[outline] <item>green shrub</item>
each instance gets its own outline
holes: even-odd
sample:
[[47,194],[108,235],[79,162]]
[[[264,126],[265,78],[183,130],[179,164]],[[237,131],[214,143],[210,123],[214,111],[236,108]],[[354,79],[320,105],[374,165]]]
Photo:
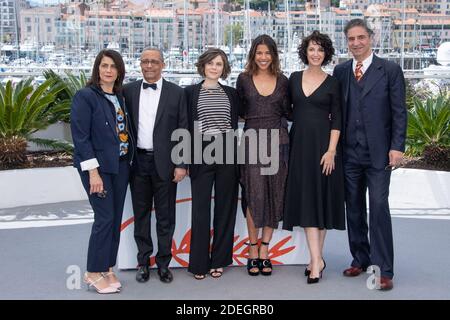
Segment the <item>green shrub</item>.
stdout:
[[435,97],[431,97],[426,99],[425,103],[417,97],[413,98],[414,107],[408,110],[407,148],[407,154],[413,156],[417,156],[421,155],[427,146],[434,146],[445,149],[450,147],[450,102],[448,93],[442,93]]
[[32,134],[40,130],[46,129],[49,125],[55,122],[57,118],[55,115],[63,111],[67,106],[54,103],[57,95],[62,90],[62,86],[55,86],[54,80],[47,80],[36,88],[31,84],[32,78],[20,81],[17,85],[13,86],[11,81],[8,81],[5,86],[0,83],[0,164],[7,167],[13,167],[17,164],[23,163],[26,159],[26,154],[27,142],[32,142],[55,149],[60,149],[70,152],[73,150],[73,146],[66,142],[47,139],[32,138]]

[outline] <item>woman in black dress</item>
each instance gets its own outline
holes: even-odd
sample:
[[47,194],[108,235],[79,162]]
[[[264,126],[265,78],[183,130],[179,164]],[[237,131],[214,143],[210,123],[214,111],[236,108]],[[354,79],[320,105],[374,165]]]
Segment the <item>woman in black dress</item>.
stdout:
[[289,164],[289,172],[287,180],[284,222],[283,228],[289,230],[295,226],[299,226],[305,229],[311,260],[305,271],[308,284],[317,283],[321,277],[326,265],[322,255],[324,241],[327,229],[345,230],[344,195],[343,174],[341,154],[338,143],[341,127],[341,112],[338,80],[322,71],[322,66],[327,64],[331,61],[334,51],[330,37],[315,30],[311,35],[305,38],[299,47],[299,57],[309,67],[305,70],[300,72],[294,72],[289,79],[289,87],[294,110],[293,123],[290,133],[291,141]]
[[[243,205],[243,211],[246,216],[250,243],[247,267],[249,275],[272,275],[272,266],[269,253],[269,244],[274,230],[282,219],[283,213],[284,192],[287,174],[288,148],[289,140],[287,128],[287,119],[290,109],[287,89],[289,80],[281,73],[277,49],[275,41],[269,35],[261,35],[253,40],[249,54],[245,71],[239,75],[236,85],[237,90],[242,102],[241,114],[245,121],[244,131],[248,134],[254,129],[258,139],[258,151],[253,148],[256,144],[246,143],[246,163],[241,166],[241,178]],[[276,164],[265,165],[261,159],[257,159],[256,163],[250,163],[248,155],[254,155],[259,154],[259,150],[265,146],[272,156],[274,151],[278,152]],[[278,150],[270,150],[272,132],[278,132]],[[264,174],[262,170],[272,166],[274,172]],[[262,229],[262,236],[261,245],[258,247],[258,233]],[[261,143],[264,136],[268,139],[266,144]]]

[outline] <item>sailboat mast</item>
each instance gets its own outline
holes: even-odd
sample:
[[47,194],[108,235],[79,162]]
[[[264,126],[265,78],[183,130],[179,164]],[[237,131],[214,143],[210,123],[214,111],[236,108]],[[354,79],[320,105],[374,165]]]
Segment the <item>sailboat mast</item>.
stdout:
[[187,5],[186,0],[184,0],[183,3],[184,8],[183,12],[183,16],[184,22],[183,21],[184,28],[183,32],[184,30],[183,49],[183,60],[185,64],[185,68],[188,61],[188,36],[187,31],[188,33],[189,28],[187,20]]
[[218,0],[215,0],[215,47],[218,48],[219,46],[219,13]]
[[245,0],[245,26],[244,30],[245,38],[245,43],[246,49],[250,48],[251,34],[250,21],[249,0]]
[[285,51],[285,56],[287,59],[285,67],[286,68],[290,71],[291,67],[291,46],[292,48],[291,40],[292,42],[291,35],[291,30],[290,13],[289,0],[285,0],[285,8],[286,20],[287,40],[287,48]]

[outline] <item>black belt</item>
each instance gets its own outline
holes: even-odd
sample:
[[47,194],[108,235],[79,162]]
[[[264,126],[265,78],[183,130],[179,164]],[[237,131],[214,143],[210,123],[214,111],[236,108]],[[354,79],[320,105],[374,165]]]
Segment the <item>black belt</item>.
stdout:
[[146,154],[152,154],[154,153],[153,149],[145,149],[137,148],[137,152],[139,153]]

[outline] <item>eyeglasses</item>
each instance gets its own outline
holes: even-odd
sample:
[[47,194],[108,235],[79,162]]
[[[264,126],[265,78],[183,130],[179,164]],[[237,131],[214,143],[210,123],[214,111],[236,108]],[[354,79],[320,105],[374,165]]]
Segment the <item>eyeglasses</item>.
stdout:
[[152,59],[153,60],[142,60],[140,61],[141,65],[147,65],[151,64],[152,65],[157,66],[161,64],[161,61],[160,60],[156,60]]

